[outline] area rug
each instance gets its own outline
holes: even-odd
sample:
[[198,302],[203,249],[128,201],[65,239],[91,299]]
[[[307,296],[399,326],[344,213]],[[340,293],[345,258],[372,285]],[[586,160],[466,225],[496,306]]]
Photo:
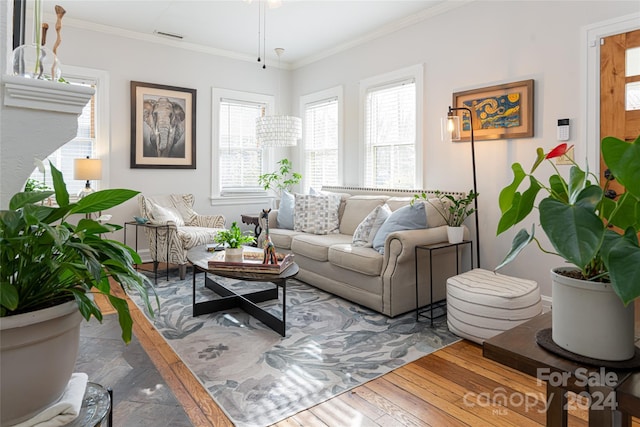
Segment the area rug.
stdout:
[[[196,317],[192,317],[192,277],[184,280],[159,281],[156,287],[162,310],[152,322],[173,349],[209,392],[217,404],[237,426],[268,426],[384,374],[458,340],[446,327],[446,321],[438,320],[432,328],[427,321],[416,322],[414,313],[391,319],[296,280],[290,280],[287,285],[287,311],[286,338],[281,336],[239,309]],[[215,277],[235,289],[252,289],[274,285],[243,282]],[[197,275],[197,301],[215,298],[216,294],[203,287],[203,275]],[[264,305],[268,310],[279,315],[281,305],[274,300]]]

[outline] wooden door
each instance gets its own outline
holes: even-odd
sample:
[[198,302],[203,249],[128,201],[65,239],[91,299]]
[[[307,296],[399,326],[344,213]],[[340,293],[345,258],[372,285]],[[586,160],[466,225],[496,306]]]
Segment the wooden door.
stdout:
[[[640,57],[640,29],[625,33],[614,35],[601,39],[600,64],[600,141],[607,136],[612,136],[632,142],[640,135],[640,70],[627,69],[627,55]],[[640,332],[640,299],[635,304],[636,337]],[[604,184],[605,180],[604,175],[607,168],[600,154],[600,182]],[[609,183],[609,188],[621,194],[625,188],[616,181]],[[640,61],[637,57],[634,61]],[[630,59],[631,63],[635,59]]]

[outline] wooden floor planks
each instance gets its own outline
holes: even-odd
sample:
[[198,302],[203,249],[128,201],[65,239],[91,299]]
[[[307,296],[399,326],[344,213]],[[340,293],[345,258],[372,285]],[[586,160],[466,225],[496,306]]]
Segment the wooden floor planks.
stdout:
[[[370,426],[375,427],[422,426],[545,426],[545,386],[534,378],[484,358],[481,345],[462,340],[342,394],[275,424],[278,427]],[[129,302],[130,310],[134,319],[134,333],[154,364],[174,393],[196,427],[224,427],[233,425],[211,398],[207,391],[150,323],[134,303]],[[587,410],[577,409],[569,412],[569,426],[587,426]],[[528,397],[531,405],[526,408],[517,396]],[[507,399],[503,406],[499,397],[503,392]],[[640,420],[633,418],[633,427],[640,427]]]

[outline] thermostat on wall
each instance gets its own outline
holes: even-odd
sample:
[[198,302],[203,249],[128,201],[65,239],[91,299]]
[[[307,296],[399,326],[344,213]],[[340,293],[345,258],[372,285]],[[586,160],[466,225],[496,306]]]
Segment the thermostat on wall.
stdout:
[[560,119],[558,120],[557,131],[557,137],[558,141],[567,141],[570,139],[569,132],[569,120],[568,118],[566,119]]

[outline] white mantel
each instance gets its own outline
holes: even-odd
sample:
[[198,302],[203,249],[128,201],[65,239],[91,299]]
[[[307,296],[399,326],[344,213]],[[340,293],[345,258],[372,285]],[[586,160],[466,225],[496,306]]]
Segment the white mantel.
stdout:
[[77,132],[77,118],[94,93],[94,89],[88,87],[8,75],[3,75],[1,79],[0,108],[0,208],[7,209],[11,195],[21,190],[34,168],[34,158],[44,159],[55,150],[75,137]]

